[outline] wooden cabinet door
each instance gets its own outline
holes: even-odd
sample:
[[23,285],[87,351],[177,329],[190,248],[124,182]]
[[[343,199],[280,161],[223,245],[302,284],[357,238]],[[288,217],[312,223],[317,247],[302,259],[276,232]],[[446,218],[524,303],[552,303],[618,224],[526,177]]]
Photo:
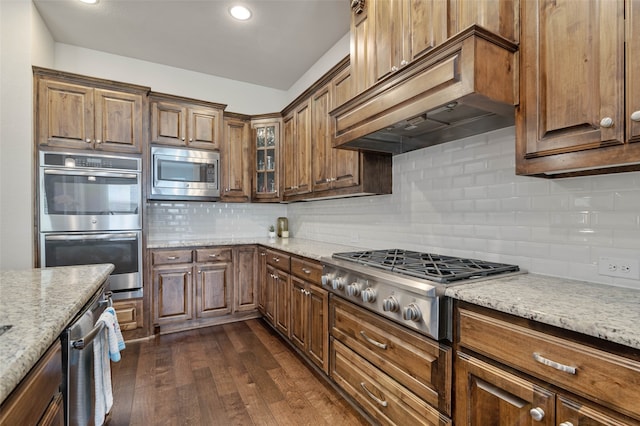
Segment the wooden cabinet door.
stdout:
[[[356,151],[341,149],[334,149],[332,146],[331,136],[336,132],[333,128],[333,121],[330,120],[329,150],[332,154],[331,157],[332,169],[331,176],[333,180],[332,184],[333,188],[340,188],[360,185],[360,153]],[[331,105],[330,109],[333,109],[341,105],[353,97],[354,93],[353,79],[351,71],[351,67],[348,67],[333,78],[332,82]]]
[[[268,202],[281,200],[281,174],[293,169],[291,168],[284,168],[282,165],[286,160],[281,159],[281,152],[285,152],[286,156],[286,149],[280,149],[281,146],[285,146],[287,142],[281,138],[280,128],[281,124],[280,119],[268,118],[266,119],[258,119],[252,121],[252,159],[253,165],[249,166],[249,170],[253,170],[252,201],[261,201]],[[287,136],[291,137],[292,133]]]
[[[482,426],[488,425],[501,426],[555,426],[555,395],[551,392],[508,372],[463,353],[458,353],[456,361],[456,371],[454,376],[456,380],[456,400],[455,425]],[[535,413],[539,416],[539,420],[534,420]],[[537,410],[532,414],[533,409]]]
[[266,264],[266,249],[260,247],[258,251],[258,308],[261,313],[266,317],[266,310],[267,290],[268,276]]
[[322,288],[309,284],[307,287],[307,306],[306,308],[308,321],[307,348],[306,352],[310,359],[327,374],[329,374],[329,368],[328,364],[329,354],[329,339],[328,335],[329,331],[328,292]]
[[[311,176],[311,146],[312,142],[311,135],[311,112],[310,103],[308,100],[297,108],[295,114],[295,161],[296,175],[295,194],[301,194],[311,192],[312,185]],[[284,166],[290,166],[290,163]]]
[[399,69],[401,61],[409,61],[403,57],[403,30],[408,24],[404,21],[403,8],[403,0],[376,1],[373,7],[375,20],[375,51],[373,54],[373,58],[369,57],[369,66],[373,63],[376,71],[376,82]]
[[223,201],[232,201],[245,202],[249,201],[251,194],[251,185],[249,160],[250,162],[249,152],[250,134],[249,123],[243,120],[232,118],[224,118],[224,135],[221,147],[221,197]]
[[187,122],[187,108],[183,105],[176,103],[161,101],[153,101],[151,104],[151,143],[156,143],[169,145],[186,146]]
[[332,180],[332,155],[333,151],[330,128],[330,119],[329,112],[331,105],[331,97],[330,86],[326,85],[315,93],[311,98],[311,116],[312,114],[311,126],[313,138],[312,153],[312,170],[313,178],[312,183],[314,192],[330,189]]
[[231,292],[233,287],[232,272],[232,263],[220,262],[209,264],[196,264],[197,273],[196,296],[196,316],[200,318],[214,317],[231,313],[232,309]]
[[220,148],[220,142],[222,134],[222,114],[219,110],[208,108],[188,108],[188,137],[187,146],[197,148],[215,150]]
[[519,23],[520,5],[530,0],[498,0],[484,1],[450,0],[445,1],[435,0],[428,2],[424,0],[411,0],[414,4],[414,9],[416,3],[430,3],[429,6],[440,12],[440,6],[448,6],[451,17],[451,26],[448,31],[449,35],[453,35],[474,24],[478,25],[492,32],[518,44],[520,38]]
[[101,89],[95,89],[95,149],[106,151],[138,153],[142,152],[143,131],[142,116],[143,100],[142,95]]
[[617,426],[638,425],[640,422],[634,421],[627,418],[623,418],[605,411],[597,406],[576,401],[563,395],[558,395],[556,401],[556,413],[557,423],[562,426]]
[[374,44],[375,40],[374,33],[375,26],[374,9],[376,2],[371,1],[360,0],[352,3],[352,7],[350,25],[350,62],[353,73],[353,85],[354,95],[362,92],[374,84],[375,80],[374,53]]
[[540,0],[522,1],[521,16],[522,34],[520,48],[521,68],[520,105],[517,111],[517,174],[531,174],[593,167],[610,162],[602,148],[624,144],[624,1]]
[[154,321],[158,323],[188,320],[192,319],[193,287],[192,266],[190,265],[181,265],[159,266],[153,268],[152,277],[154,296]]
[[629,0],[627,3],[628,7],[626,11],[626,27],[627,31],[626,40],[626,86],[627,136],[628,142],[640,142],[640,61],[637,59],[640,58],[640,0]]
[[255,310],[258,306],[258,283],[257,248],[254,246],[242,246],[234,249],[234,261],[233,259],[235,273],[234,282],[234,312]]
[[290,338],[294,345],[304,352],[307,352],[307,330],[308,326],[307,321],[308,316],[307,312],[308,308],[307,304],[306,285],[304,281],[294,276],[291,276],[291,294],[290,305],[291,313]]
[[[448,18],[447,2],[440,0],[403,0],[403,21],[407,26],[403,33],[403,56],[401,59],[401,66],[403,60],[410,62],[418,58],[426,53],[446,40],[450,34]],[[491,5],[498,3],[494,1],[481,3]],[[481,2],[472,2],[464,1],[464,3],[471,3],[476,4]],[[510,22],[513,23],[513,14]],[[505,1],[500,1],[501,5]]]
[[266,271],[265,302],[265,318],[271,323],[275,325],[276,323],[276,291],[277,285],[276,281],[277,277],[275,270],[272,266],[266,265]]
[[275,320],[276,328],[286,336],[290,336],[290,313],[291,315],[290,306],[290,275],[277,269],[273,269],[275,278],[274,277],[275,285]]
[[294,112],[284,117],[283,122],[283,191],[285,196],[294,194],[296,190],[297,175],[296,158],[295,122],[294,117]]
[[79,149],[93,149],[94,137],[94,92],[92,88],[84,86],[41,79],[38,82],[37,139],[39,145]]

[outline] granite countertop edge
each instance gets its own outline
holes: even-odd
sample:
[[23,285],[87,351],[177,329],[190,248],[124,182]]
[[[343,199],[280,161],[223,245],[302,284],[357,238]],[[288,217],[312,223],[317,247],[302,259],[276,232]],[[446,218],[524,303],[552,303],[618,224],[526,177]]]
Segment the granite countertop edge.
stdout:
[[73,266],[51,268],[18,270],[0,270],[0,324],[11,324],[13,327],[0,336],[0,405],[5,400],[59,337],[64,330],[109,276],[114,267],[111,263],[99,265]]

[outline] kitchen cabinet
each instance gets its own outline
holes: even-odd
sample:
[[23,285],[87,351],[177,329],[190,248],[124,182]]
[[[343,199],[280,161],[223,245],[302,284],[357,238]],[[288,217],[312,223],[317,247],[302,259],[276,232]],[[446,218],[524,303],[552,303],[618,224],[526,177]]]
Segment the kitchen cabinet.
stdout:
[[146,119],[142,111],[146,111],[148,88],[144,87],[95,79],[34,67],[34,73],[36,90],[35,113],[35,139],[40,147],[64,148],[138,154],[142,152],[143,142],[145,138]]
[[516,117],[516,174],[557,177],[640,170],[640,138],[640,86],[638,79],[640,63],[634,59],[639,51],[640,35],[637,23],[640,19],[640,3],[636,0],[624,1],[537,0],[522,2],[521,17],[520,70],[520,103]]
[[462,425],[483,424],[508,425],[640,425],[640,413],[638,385],[640,381],[640,361],[637,353],[629,355],[627,347],[620,351],[612,347],[605,351],[605,343],[580,335],[460,302],[456,308],[458,350],[455,363],[456,397],[455,423]]
[[234,295],[234,312],[249,311],[255,311],[258,307],[258,251],[256,246],[251,245],[249,246],[239,246],[234,248],[234,255],[233,262],[235,266],[234,271],[235,292]]
[[221,200],[225,202],[246,202],[250,201],[251,195],[250,148],[251,136],[249,116],[229,115],[225,114],[224,121],[224,136],[222,140],[220,156]]
[[143,299],[128,299],[130,300],[118,301],[114,301],[113,304],[118,320],[120,327],[123,332],[133,330],[144,327],[143,306]]
[[293,111],[286,115],[283,120],[284,128],[283,148],[285,161],[284,166],[284,182],[283,195],[286,197],[293,195],[305,194],[311,192],[312,185],[311,178],[311,149],[312,145],[311,130],[311,107],[309,98],[305,100],[295,107]]
[[329,373],[328,340],[328,292],[321,288],[322,265],[308,260],[292,257],[291,262],[291,342],[314,363],[327,374]]
[[150,97],[151,113],[151,143],[165,145],[169,145],[212,150],[219,150],[222,142],[223,134],[223,112],[226,105],[213,103],[153,92]]
[[0,407],[0,425],[4,426],[17,425],[31,425],[36,424],[44,426],[64,425],[64,413],[63,400],[61,392],[62,380],[62,359],[60,342],[56,341],[46,352],[22,381],[5,400]]
[[288,338],[290,337],[290,323],[291,319],[290,302],[290,289],[291,285],[290,274],[290,256],[283,252],[268,249],[266,253],[267,272],[271,281],[267,285],[273,289],[274,317],[274,325],[276,329]]
[[257,202],[274,202],[281,201],[282,195],[280,184],[282,169],[280,154],[280,132],[281,120],[279,115],[254,117],[251,122],[253,139],[253,159],[254,163],[253,168],[254,172],[252,194],[252,201]]
[[330,358],[331,378],[370,415],[385,424],[414,424],[447,425],[452,424],[450,419],[451,407],[452,348],[426,338],[332,295],[330,299],[330,331],[331,337]]
[[259,268],[259,294],[258,309],[266,320],[273,325],[275,322],[274,318],[275,308],[275,288],[273,284],[273,273],[271,270],[267,271],[267,264],[266,260],[267,253],[267,249],[263,247],[260,247],[258,256]]
[[153,293],[153,323],[160,327],[162,332],[172,332],[258,317],[255,296],[255,246],[224,247],[199,247],[179,249],[154,249],[150,252]]

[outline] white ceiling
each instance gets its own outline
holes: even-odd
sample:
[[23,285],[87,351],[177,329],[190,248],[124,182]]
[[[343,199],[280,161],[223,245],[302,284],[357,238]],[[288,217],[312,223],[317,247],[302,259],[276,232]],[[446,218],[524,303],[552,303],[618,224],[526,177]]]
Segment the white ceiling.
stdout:
[[[33,0],[56,42],[68,44],[255,84],[276,89],[287,90],[326,52],[349,31],[349,2],[345,0],[102,0],[96,5],[88,5],[76,0]],[[237,22],[228,15],[228,8],[235,4],[244,4],[252,10],[253,16],[248,22]]]

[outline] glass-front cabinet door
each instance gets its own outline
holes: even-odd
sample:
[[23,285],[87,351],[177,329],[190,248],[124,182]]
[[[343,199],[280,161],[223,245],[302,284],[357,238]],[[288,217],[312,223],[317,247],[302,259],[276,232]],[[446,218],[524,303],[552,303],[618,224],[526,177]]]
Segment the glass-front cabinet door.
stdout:
[[253,201],[279,201],[282,199],[280,187],[280,177],[281,163],[279,145],[280,147],[280,118],[272,118],[256,119],[252,120],[254,153],[254,174],[252,196]]

